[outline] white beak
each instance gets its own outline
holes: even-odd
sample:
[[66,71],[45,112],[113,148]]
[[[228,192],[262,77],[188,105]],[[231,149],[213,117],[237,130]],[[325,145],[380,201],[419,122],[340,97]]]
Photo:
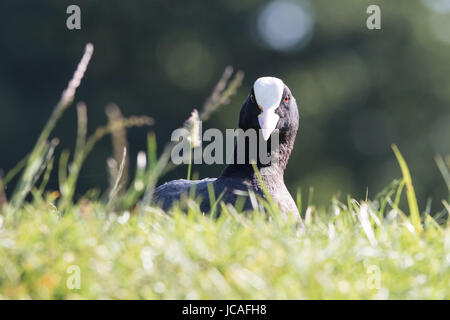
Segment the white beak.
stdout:
[[273,108],[265,110],[258,116],[258,119],[262,132],[263,137],[265,141],[267,141],[272,133],[275,129],[279,120],[279,116],[275,113],[276,108]]

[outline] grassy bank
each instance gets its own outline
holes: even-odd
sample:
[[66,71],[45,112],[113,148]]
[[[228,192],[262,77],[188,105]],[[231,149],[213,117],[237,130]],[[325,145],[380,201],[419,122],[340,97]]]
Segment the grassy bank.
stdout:
[[[309,207],[305,232],[299,232],[287,221],[268,221],[263,215],[235,216],[229,211],[216,220],[202,215],[193,203],[187,214],[180,211],[165,213],[156,208],[146,208],[142,215],[125,212],[119,215],[109,214],[106,207],[98,203],[76,205],[62,218],[50,202],[26,206],[14,216],[2,217],[0,232],[0,298],[13,299],[31,298],[58,299],[86,298],[155,299],[205,299],[321,299],[360,298],[364,299],[407,298],[450,298],[450,227],[438,225],[430,218],[425,220],[423,232],[417,233],[411,223],[393,210],[384,218],[379,211],[372,209],[373,203],[358,205],[355,201],[348,204],[334,202],[329,212],[321,212]],[[79,290],[73,279],[77,267],[80,274]]]

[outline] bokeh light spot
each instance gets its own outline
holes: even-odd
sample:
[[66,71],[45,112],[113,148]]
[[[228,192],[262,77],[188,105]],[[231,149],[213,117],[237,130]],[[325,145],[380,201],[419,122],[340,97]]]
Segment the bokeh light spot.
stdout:
[[422,3],[430,10],[435,11],[433,12],[443,13],[450,12],[450,0],[422,0]]
[[215,69],[215,61],[214,56],[209,47],[202,42],[196,39],[177,39],[177,41],[167,41],[159,48],[158,57],[162,65],[167,76],[172,83],[186,90],[193,90],[200,89],[207,85],[213,76]]
[[311,7],[305,2],[295,2],[288,0],[274,0],[263,7],[257,19],[257,27],[260,37],[269,48],[280,51],[291,51],[301,49],[307,44],[311,37],[313,30],[314,21]]
[[434,14],[429,17],[429,20],[430,28],[434,36],[439,40],[445,43],[450,44],[450,12],[442,14]]

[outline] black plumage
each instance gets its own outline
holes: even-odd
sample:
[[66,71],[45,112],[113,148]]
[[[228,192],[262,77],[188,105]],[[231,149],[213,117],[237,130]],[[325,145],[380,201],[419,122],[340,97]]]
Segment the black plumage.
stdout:
[[[279,136],[279,161],[275,163],[263,164],[258,160],[257,166],[259,170],[261,178],[274,202],[278,205],[283,213],[289,212],[298,214],[297,206],[285,185],[283,175],[293,148],[299,124],[299,116],[297,104],[288,87],[277,78],[266,78],[257,79],[240,111],[238,127],[244,130],[251,129],[260,130],[261,126],[258,117],[262,112],[266,112],[260,105],[261,100],[274,98],[266,95],[277,94],[278,105],[275,111],[279,118],[276,124]],[[219,177],[193,181],[181,179],[172,181],[159,186],[154,193],[154,202],[160,204],[164,210],[168,209],[185,194],[189,196],[191,188],[195,188],[195,196],[202,198],[200,207],[203,212],[210,212],[210,201],[208,193],[208,184],[213,185],[216,199],[220,197],[222,202],[235,204],[237,197],[251,190],[257,195],[264,198],[263,190],[247,155],[245,164],[237,164],[237,161],[227,166]],[[244,205],[244,210],[252,210],[251,200],[247,195]],[[277,89],[273,83],[276,79],[283,87]],[[263,142],[268,144],[270,150],[272,136]],[[262,97],[255,96],[255,87],[258,83],[258,94]],[[262,87],[258,82],[260,79],[264,79]],[[249,146],[246,142],[246,151]],[[278,98],[281,93],[281,99]]]

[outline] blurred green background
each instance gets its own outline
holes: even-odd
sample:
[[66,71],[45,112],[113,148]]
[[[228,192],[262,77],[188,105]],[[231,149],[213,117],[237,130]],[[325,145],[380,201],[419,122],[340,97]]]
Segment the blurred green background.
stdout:
[[[72,74],[87,42],[95,44],[94,56],[75,100],[87,102],[90,130],[107,122],[103,107],[110,102],[117,102],[125,116],[145,114],[154,117],[159,149],[169,140],[171,132],[187,118],[193,108],[202,106],[227,64],[246,72],[244,84],[230,104],[217,113],[204,127],[235,128],[242,103],[255,78],[268,75],[282,78],[298,99],[301,115],[300,130],[285,178],[291,193],[299,187],[305,190],[314,185],[316,199],[322,203],[338,192],[364,198],[367,186],[371,197],[401,173],[389,145],[396,143],[408,161],[422,210],[427,196],[432,196],[436,206],[445,195],[445,186],[433,159],[436,154],[450,155],[450,0],[362,1],[358,0],[334,1],[279,0],[267,1],[244,0],[190,1],[19,1],[3,0],[0,4],[0,168],[8,170],[29,152]],[[92,187],[107,186],[106,158],[111,155],[110,140],[105,138],[88,158],[80,178],[80,193]],[[74,147],[76,132],[76,109],[72,107],[59,124],[56,131],[63,147]],[[128,130],[131,156],[146,148],[146,128]],[[71,4],[80,5],[82,30],[69,31],[66,27],[66,7]],[[381,30],[366,29],[367,6],[376,3],[381,7]],[[219,175],[224,165],[193,167],[202,177]],[[164,177],[162,181],[186,176],[186,167],[182,167]]]

